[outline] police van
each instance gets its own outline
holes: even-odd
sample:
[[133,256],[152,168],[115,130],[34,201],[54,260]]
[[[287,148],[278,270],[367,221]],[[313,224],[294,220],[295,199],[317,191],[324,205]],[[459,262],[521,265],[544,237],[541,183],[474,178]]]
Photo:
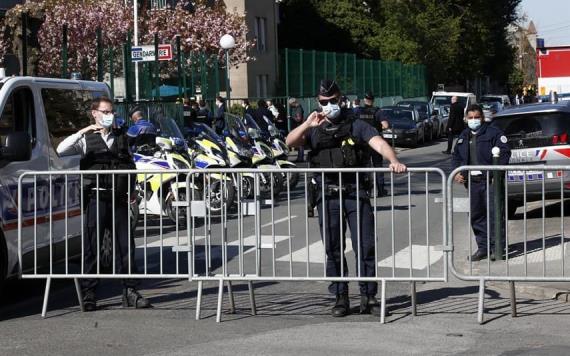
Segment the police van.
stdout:
[[22,201],[18,202],[18,180],[21,174],[27,171],[79,170],[80,155],[60,157],[55,149],[63,139],[92,123],[89,114],[91,101],[98,96],[110,96],[109,87],[104,83],[86,81],[30,77],[2,77],[0,69],[0,276],[0,294],[2,290],[2,284],[7,278],[17,277],[20,270],[18,263],[18,203],[22,206],[22,268],[24,272],[39,272],[60,260],[80,253],[81,216],[80,193],[80,177],[67,176],[30,176],[22,181]]

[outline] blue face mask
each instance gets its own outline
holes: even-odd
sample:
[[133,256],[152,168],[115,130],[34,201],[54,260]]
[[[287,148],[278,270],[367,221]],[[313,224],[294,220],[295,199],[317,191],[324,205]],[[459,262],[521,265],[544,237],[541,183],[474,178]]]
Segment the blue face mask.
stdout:
[[471,120],[467,120],[468,127],[473,131],[477,131],[481,126],[481,120],[479,119],[473,119]]
[[113,114],[109,114],[107,115],[103,115],[100,122],[100,125],[105,128],[110,128],[113,124],[114,120],[114,116]]

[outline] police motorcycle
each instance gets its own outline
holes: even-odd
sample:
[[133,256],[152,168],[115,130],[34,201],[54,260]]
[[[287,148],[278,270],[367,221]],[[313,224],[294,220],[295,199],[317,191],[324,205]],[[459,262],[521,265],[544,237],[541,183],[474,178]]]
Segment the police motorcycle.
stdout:
[[[297,168],[296,164],[288,160],[289,150],[288,146],[284,142],[282,134],[280,133],[269,119],[264,116],[264,119],[267,125],[265,132],[265,137],[267,137],[268,142],[271,146],[273,155],[277,165],[281,168]],[[289,173],[289,188],[294,189],[297,185],[299,181],[299,173]],[[286,184],[287,180],[287,174],[283,173],[283,183]]]
[[[245,114],[243,120],[244,125],[247,130],[246,134],[251,143],[252,159],[252,166],[256,168],[263,169],[278,170],[280,167],[275,160],[271,146],[267,144],[267,137],[265,137],[263,132],[251,115]],[[273,174],[265,172],[260,175],[260,190],[263,197],[270,197],[272,188],[273,186],[273,197],[277,198],[284,187],[284,174]]]
[[[188,144],[188,151],[192,168],[203,169],[230,168],[230,160],[228,156],[228,152],[224,146],[223,141],[211,128],[202,123],[195,123],[191,127],[186,129],[186,137]],[[206,174],[196,173],[190,180],[190,186],[192,190],[192,200],[206,200],[206,210],[215,215],[220,214],[226,204],[232,205],[235,200],[236,190],[236,185],[232,175],[223,173],[210,173]]]
[[173,202],[186,200],[186,178],[184,174],[168,173],[169,170],[182,169],[189,169],[191,165],[187,153],[187,147],[177,126],[173,119],[163,117],[153,121],[159,129],[159,135],[156,139],[154,144],[145,144],[137,148],[134,154],[134,158],[137,170],[164,170],[164,173],[137,173],[137,186],[139,207],[138,214],[144,213],[156,215],[165,215],[175,223],[178,219],[184,221],[186,214],[183,208],[179,209],[178,216]]

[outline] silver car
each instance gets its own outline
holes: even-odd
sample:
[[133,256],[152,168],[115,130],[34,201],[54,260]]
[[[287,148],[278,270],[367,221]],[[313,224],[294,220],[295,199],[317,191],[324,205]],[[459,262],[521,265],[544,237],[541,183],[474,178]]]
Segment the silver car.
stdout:
[[[512,107],[499,112],[494,118],[491,125],[500,128],[504,132],[512,151],[509,165],[570,165],[570,102],[561,102],[557,103],[541,103]],[[570,191],[570,171],[543,171],[538,169],[534,171],[520,171],[515,168],[507,173],[509,208],[509,216],[513,216],[517,208],[523,204],[524,198],[524,183],[526,183],[526,201],[541,200],[543,196],[543,181],[545,199],[555,199],[561,197],[561,180],[564,180],[564,191]]]

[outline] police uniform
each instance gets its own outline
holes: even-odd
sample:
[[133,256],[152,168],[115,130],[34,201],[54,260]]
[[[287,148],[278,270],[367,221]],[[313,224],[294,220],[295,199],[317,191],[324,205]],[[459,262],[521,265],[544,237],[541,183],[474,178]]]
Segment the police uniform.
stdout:
[[[452,165],[453,169],[465,165],[493,165],[493,159],[491,151],[493,147],[498,147],[500,151],[499,164],[504,165],[508,164],[511,155],[511,151],[506,138],[501,130],[484,122],[475,134],[468,128],[462,131],[457,140],[452,157]],[[487,243],[488,239],[487,230],[487,211],[489,211],[490,229],[491,236],[494,236],[495,227],[494,220],[494,191],[492,182],[489,182],[489,204],[487,204],[487,176],[486,172],[473,171],[462,172],[463,177],[470,180],[470,190],[471,224],[476,240],[478,248],[478,252],[487,255]],[[489,242],[492,252],[494,249],[494,238],[491,238]],[[489,174],[489,179],[492,179],[492,174]],[[504,228],[502,234],[504,240]]]
[[[85,221],[86,225],[85,236],[85,274],[97,274],[97,230],[99,230],[99,245],[103,239],[105,228],[112,233],[114,225],[116,239],[115,244],[115,265],[119,274],[137,273],[134,261],[135,246],[133,237],[131,235],[130,248],[131,268],[129,272],[129,243],[128,238],[129,220],[128,216],[129,208],[129,182],[131,194],[135,192],[135,176],[131,176],[130,183],[127,175],[114,175],[114,186],[113,184],[112,175],[99,175],[98,183],[95,175],[84,175],[84,191],[86,203]],[[80,170],[108,170],[135,169],[136,167],[129,152],[126,137],[122,132],[115,130],[109,134],[115,136],[112,144],[109,148],[100,133],[89,133],[85,135],[85,153],[80,162]],[[81,281],[83,291],[94,290],[98,284],[98,279],[85,279]],[[138,282],[132,279],[126,279],[122,281],[125,288],[135,288]],[[97,219],[97,209],[99,214],[99,219]]]
[[[379,108],[374,106],[366,106],[360,107],[355,112],[355,118],[365,121],[373,127],[380,131],[381,131],[380,121],[378,117]],[[365,166],[373,168],[376,167],[381,168],[383,164],[383,156],[371,148],[367,146],[368,157],[365,158]],[[380,196],[385,195],[384,184],[384,174],[380,172],[375,172],[377,193]],[[371,175],[369,186],[370,191],[373,192],[373,185],[374,180]]]
[[[348,269],[344,253],[341,253],[341,225],[343,240],[347,222],[341,222],[340,215],[341,203],[340,194],[342,190],[342,215],[348,220],[352,241],[362,277],[374,277],[376,272],[375,259],[374,218],[369,198],[366,192],[362,174],[359,175],[359,189],[357,190],[356,181],[357,177],[356,173],[342,173],[342,185],[339,185],[338,174],[326,174],[324,183],[320,174],[315,177],[317,184],[317,204],[321,233],[326,249],[327,260],[326,267],[326,273],[328,277],[341,276],[341,262],[344,266],[344,276],[348,276]],[[306,133],[306,145],[311,148],[310,159],[311,167],[320,168],[352,168],[362,167],[362,158],[366,156],[364,145],[373,137],[378,135],[378,131],[362,120],[353,120],[352,110],[343,108],[340,114],[340,119],[338,124],[327,123],[311,129]],[[377,282],[359,282],[361,296],[375,297],[377,291]],[[348,282],[332,282],[328,289],[332,294],[341,295],[348,293]],[[357,210],[360,216],[360,224],[357,220]],[[321,196],[324,184],[325,196]],[[356,250],[360,243],[360,252]],[[326,226],[323,226],[323,216],[325,221]],[[359,224],[360,232],[356,231]],[[323,212],[323,198],[325,202]],[[356,239],[360,236],[360,242]]]
[[[106,229],[111,234],[115,234],[115,261],[116,272],[122,274],[133,274],[137,272],[134,257],[135,245],[132,233],[129,243],[129,199],[128,192],[135,193],[136,175],[129,177],[124,174],[100,174],[97,180],[96,174],[84,174],[83,181],[85,224],[84,245],[84,273],[89,274],[105,273],[99,259],[99,271],[97,267],[97,258],[101,259],[101,255],[96,248],[101,246]],[[70,136],[60,143],[57,149],[58,155],[81,154],[80,170],[120,170],[136,168],[130,152],[126,134],[123,129],[113,129],[105,135],[99,132],[90,132],[83,135],[77,133]],[[123,306],[134,306],[138,308],[145,308],[150,307],[150,303],[135,290],[138,281],[133,279],[123,279]],[[93,278],[81,279],[85,310],[95,310],[95,290],[100,280]]]

